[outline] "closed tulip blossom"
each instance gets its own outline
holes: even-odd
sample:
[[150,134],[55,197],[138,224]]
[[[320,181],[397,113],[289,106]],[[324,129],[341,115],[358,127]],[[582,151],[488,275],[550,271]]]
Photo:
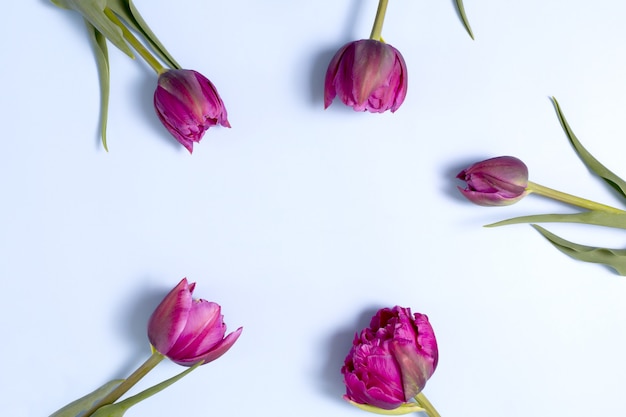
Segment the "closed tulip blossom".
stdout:
[[527,188],[529,184],[527,167],[521,160],[510,156],[502,156],[485,160],[472,165],[458,174],[457,178],[466,182],[466,188],[457,187],[466,198],[477,205],[486,206],[500,206],[513,204],[521,199],[528,193]]
[[[345,398],[356,405],[364,405],[369,411],[397,409],[402,406],[406,406],[413,397],[423,406],[420,395],[428,380],[435,371],[438,360],[438,350],[435,335],[426,315],[418,313],[412,314],[410,309],[397,306],[391,309],[387,308],[380,309],[371,320],[370,326],[356,335],[351,349],[341,370],[343,375],[346,388]],[[425,410],[409,408],[407,412]]]
[[193,152],[193,144],[201,140],[206,130],[218,124],[226,127],[230,127],[225,106],[214,85],[203,75],[193,70],[173,69],[161,73],[158,78],[158,83],[154,96],[154,107],[159,118],[168,131],[191,153]]
[[325,108],[329,107],[336,96],[345,104],[352,107],[356,111],[366,111],[380,113],[387,111],[395,112],[404,101],[407,91],[407,71],[405,62],[399,51],[392,46],[381,41],[370,39],[363,39],[346,44],[337,52],[331,61],[326,73],[324,98]]
[[199,362],[208,363],[218,358],[231,348],[240,335],[242,327],[225,336],[226,329],[221,312],[221,307],[215,303],[200,299],[193,299],[192,294],[195,287],[195,283],[188,284],[187,279],[183,279],[163,300],[152,314],[148,324],[148,336],[151,344],[156,351],[178,364],[185,366],[191,366]]

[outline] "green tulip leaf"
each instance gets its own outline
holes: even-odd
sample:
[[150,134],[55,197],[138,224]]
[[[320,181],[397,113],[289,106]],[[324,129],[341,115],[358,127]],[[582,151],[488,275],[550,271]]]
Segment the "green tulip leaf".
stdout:
[[554,105],[560,122],[567,136],[578,155],[588,168],[606,182],[624,198],[626,198],[626,182],[603,165],[584,148],[571,129],[564,115],[556,98],[552,97],[552,100]]
[[146,399],[168,387],[182,378],[195,369],[204,363],[201,361],[182,372],[131,397],[119,402],[102,406],[97,409],[91,417],[122,417],[129,408]]
[[472,40],[474,40],[474,36],[468,20],[467,18],[462,0],[455,0],[456,2],[457,7],[459,15],[465,28]]
[[621,229],[626,229],[626,214],[612,213],[596,210],[582,212],[571,214],[549,214],[522,216],[486,225],[485,227],[497,227],[507,225],[527,223],[581,223]]
[[93,26],[116,46],[130,57],[134,59],[134,54],[124,39],[120,28],[109,19],[103,12],[107,6],[107,0],[53,0],[54,4],[60,7],[74,10],[81,14],[84,18],[90,22]]
[[370,412],[375,414],[395,416],[408,414],[418,412],[422,412],[427,411],[417,403],[411,402],[407,402],[402,404],[398,407],[390,410],[384,409],[370,405],[357,403],[348,399],[349,403],[362,410]]
[[577,260],[586,262],[604,264],[614,269],[620,276],[626,276],[626,250],[611,249],[588,246],[577,244],[561,238],[541,227],[533,224],[532,226],[549,241],[552,245],[565,254]]
[[176,69],[181,69],[181,67],[166,49],[151,30],[134,5],[131,0],[107,0],[107,6],[126,22],[130,27],[138,33],[142,34],[144,38],[149,44],[157,55],[169,66]]
[[109,94],[109,72],[108,51],[105,37],[92,25],[85,18],[89,36],[95,55],[98,69],[100,88],[100,96],[101,100],[100,111],[101,140],[105,150],[108,151],[106,136],[106,131],[108,114]]
[[114,380],[109,382],[92,392],[67,405],[54,413],[49,416],[51,417],[77,417],[85,412],[115,389],[123,380]]

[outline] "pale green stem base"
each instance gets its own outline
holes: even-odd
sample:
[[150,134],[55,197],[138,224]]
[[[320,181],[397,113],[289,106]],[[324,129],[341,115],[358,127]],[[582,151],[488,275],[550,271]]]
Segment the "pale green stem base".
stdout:
[[533,193],[547,197],[559,201],[589,210],[594,210],[607,212],[611,213],[626,214],[626,211],[610,206],[602,204],[589,200],[555,190],[529,181],[526,190],[529,193]]
[[429,417],[441,417],[437,410],[436,410],[432,404],[421,391],[420,393],[415,396],[415,400],[420,406],[426,410],[425,412],[427,413]]
[[142,378],[159,363],[163,360],[164,356],[158,352],[154,351],[149,358],[115,389],[85,413],[82,417],[90,417],[99,407],[113,403],[117,400],[138,382]]
[[388,3],[388,0],[380,0],[379,3],[376,16],[370,37],[373,40],[382,41],[382,29]]
[[121,29],[123,36],[144,60],[154,69],[157,74],[161,74],[166,70],[164,66],[159,63],[159,62],[129,30],[119,19],[115,13],[109,8],[105,8],[104,13],[111,21]]

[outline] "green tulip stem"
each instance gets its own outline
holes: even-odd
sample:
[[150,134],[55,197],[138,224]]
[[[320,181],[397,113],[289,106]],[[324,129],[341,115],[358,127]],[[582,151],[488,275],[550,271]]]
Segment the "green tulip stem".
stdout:
[[172,377],[138,393],[117,403],[107,405],[100,408],[94,417],[99,417],[102,413],[102,416],[123,416],[126,411],[131,407],[168,387],[182,378],[199,366],[203,364],[202,360],[182,372]]
[[437,410],[436,410],[432,404],[426,397],[423,393],[424,392],[419,392],[415,397],[416,402],[423,408],[427,411],[425,411],[429,417],[441,417]]
[[102,406],[114,403],[117,400],[131,388],[160,362],[164,359],[165,356],[154,350],[150,357],[132,373],[129,377],[124,380],[112,391],[100,401],[97,403],[83,415],[80,417],[90,417],[96,410]]
[[621,214],[626,214],[626,211],[610,206],[599,203],[586,199],[569,194],[558,191],[529,181],[526,190],[529,193],[533,193],[547,197],[559,201],[586,209]]
[[124,38],[148,64],[148,65],[154,69],[158,75],[166,71],[165,67],[159,63],[159,62],[130,31],[120,20],[117,16],[109,7],[104,9],[104,14],[116,25],[121,29]]
[[388,0],[380,0],[379,3],[375,19],[370,37],[373,40],[382,41],[381,35],[386,11],[388,3]]

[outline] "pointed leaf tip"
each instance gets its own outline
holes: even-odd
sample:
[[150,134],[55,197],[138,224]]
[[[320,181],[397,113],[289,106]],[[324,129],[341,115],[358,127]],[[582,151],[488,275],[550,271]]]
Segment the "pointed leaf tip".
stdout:
[[577,244],[562,238],[537,225],[534,224],[530,225],[534,228],[556,248],[563,253],[574,259],[585,262],[602,264],[614,269],[620,276],[626,276],[626,250],[614,249],[595,247]]

